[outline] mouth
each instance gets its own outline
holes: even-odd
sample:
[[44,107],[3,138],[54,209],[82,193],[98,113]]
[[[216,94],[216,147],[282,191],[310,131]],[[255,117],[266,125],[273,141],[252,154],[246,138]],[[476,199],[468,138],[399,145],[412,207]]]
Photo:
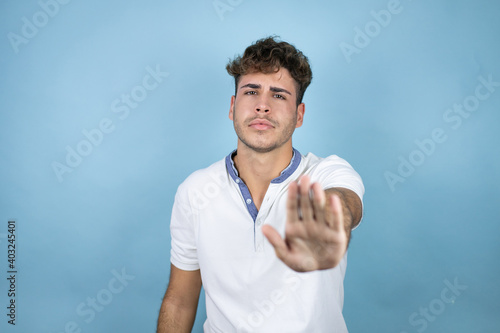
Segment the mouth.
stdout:
[[273,124],[269,121],[265,119],[256,119],[250,122],[249,127],[251,127],[258,130],[264,130],[274,128]]

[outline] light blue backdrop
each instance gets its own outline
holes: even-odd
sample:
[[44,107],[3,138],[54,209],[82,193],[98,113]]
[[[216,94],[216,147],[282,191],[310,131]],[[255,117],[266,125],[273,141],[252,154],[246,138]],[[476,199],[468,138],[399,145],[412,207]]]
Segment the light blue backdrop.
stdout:
[[[293,144],[303,153],[311,151],[320,156],[336,154],[348,160],[363,177],[366,188],[364,221],[353,234],[346,277],[344,313],[350,332],[499,332],[500,176],[499,132],[500,110],[500,3],[496,1],[433,1],[429,0],[373,1],[250,1],[246,0],[160,1],[6,1],[0,3],[0,184],[1,332],[154,332],[158,312],[169,277],[169,218],[176,188],[187,175],[220,159],[236,147],[236,137],[227,114],[234,83],[225,71],[225,62],[255,40],[273,33],[296,45],[309,57],[315,78],[305,95],[306,111],[304,126],[296,131]],[[8,325],[7,220],[17,220],[16,275],[16,326]],[[194,331],[200,333],[206,310],[202,298]]]

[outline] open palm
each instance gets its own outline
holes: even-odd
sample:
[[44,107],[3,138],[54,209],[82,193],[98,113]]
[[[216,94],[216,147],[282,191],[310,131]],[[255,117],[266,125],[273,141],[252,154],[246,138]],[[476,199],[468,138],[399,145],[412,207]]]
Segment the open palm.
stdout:
[[334,194],[327,194],[321,187],[319,183],[310,184],[309,176],[302,176],[299,183],[293,182],[288,186],[287,213],[284,240],[273,227],[265,224],[262,228],[262,232],[273,246],[278,257],[288,266],[294,270],[301,272],[333,268],[340,262],[346,251],[348,243],[348,235],[345,229],[342,205],[338,196]]

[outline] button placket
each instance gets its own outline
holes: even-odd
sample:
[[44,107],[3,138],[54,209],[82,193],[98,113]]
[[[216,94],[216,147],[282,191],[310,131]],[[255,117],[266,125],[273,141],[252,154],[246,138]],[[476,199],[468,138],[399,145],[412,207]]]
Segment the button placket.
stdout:
[[255,251],[258,252],[262,252],[263,250],[263,239],[264,237],[261,229],[262,222],[263,208],[261,205],[261,209],[260,209],[256,220],[254,225],[255,231]]

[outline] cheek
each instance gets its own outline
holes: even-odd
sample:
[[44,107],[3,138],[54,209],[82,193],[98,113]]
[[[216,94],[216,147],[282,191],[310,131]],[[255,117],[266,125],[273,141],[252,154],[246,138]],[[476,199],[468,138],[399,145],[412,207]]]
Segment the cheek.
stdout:
[[241,110],[243,110],[249,107],[250,107],[250,102],[248,98],[240,98],[235,101],[235,107],[237,107]]
[[238,104],[235,104],[233,108],[232,118],[233,122],[236,122],[242,119],[241,114],[242,107]]
[[241,100],[236,102],[235,102],[233,110],[233,118],[243,119],[245,115],[249,114],[253,109],[252,108],[247,101]]

